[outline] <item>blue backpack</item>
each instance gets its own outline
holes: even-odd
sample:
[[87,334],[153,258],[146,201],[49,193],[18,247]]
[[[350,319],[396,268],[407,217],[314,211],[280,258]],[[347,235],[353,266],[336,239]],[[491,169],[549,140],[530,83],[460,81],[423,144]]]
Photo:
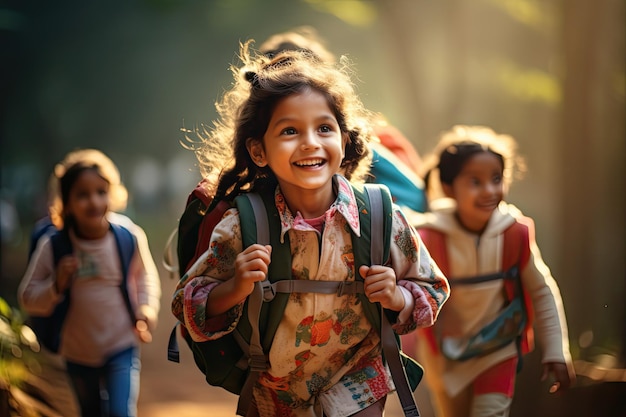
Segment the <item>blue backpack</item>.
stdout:
[[[49,316],[29,316],[27,323],[36,335],[39,343],[52,352],[59,352],[61,333],[65,317],[69,309],[70,301],[70,287],[65,292],[62,301],[57,305]],[[135,250],[135,239],[131,232],[125,228],[111,223],[110,227],[115,237],[122,268],[122,280],[120,287],[132,323],[136,322],[129,296],[127,281],[128,269]],[[57,230],[48,219],[44,218],[37,223],[31,235],[31,247],[29,251],[29,259],[34,251],[37,241],[45,235],[49,235],[52,247],[55,267],[63,256],[71,254],[73,250],[67,230]]]

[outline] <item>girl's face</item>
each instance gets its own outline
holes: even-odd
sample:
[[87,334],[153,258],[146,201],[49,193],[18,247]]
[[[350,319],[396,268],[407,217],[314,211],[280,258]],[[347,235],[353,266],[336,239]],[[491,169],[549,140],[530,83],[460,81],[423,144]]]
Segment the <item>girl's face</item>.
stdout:
[[500,160],[493,154],[489,152],[481,152],[473,155],[467,160],[462,169],[451,185],[444,184],[443,188],[446,196],[455,199],[457,203],[457,213],[459,221],[468,230],[479,233],[484,230],[493,212],[503,198],[505,192],[503,178],[503,166]]
[[94,170],[88,169],[80,174],[70,189],[68,200],[64,210],[73,217],[76,225],[77,231],[82,237],[89,238],[97,238],[102,236],[102,234],[108,230],[108,223],[105,216],[109,208],[109,183],[105,180]]
[[324,95],[316,90],[309,89],[303,92],[286,97],[278,103],[273,113],[263,138],[263,143],[252,141],[247,145],[252,158],[259,166],[268,165],[276,176],[285,196],[291,195],[297,197],[320,191],[332,194],[332,177],[338,172],[344,156],[345,141],[337,121]]

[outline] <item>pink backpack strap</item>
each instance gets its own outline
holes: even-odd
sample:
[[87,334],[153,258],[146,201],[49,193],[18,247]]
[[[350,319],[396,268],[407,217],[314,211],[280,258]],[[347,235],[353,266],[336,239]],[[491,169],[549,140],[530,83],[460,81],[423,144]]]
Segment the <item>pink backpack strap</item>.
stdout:
[[[446,238],[445,234],[437,230],[429,228],[419,228],[418,232],[423,242],[427,248],[432,258],[446,277],[449,276],[449,267],[447,250],[446,245]],[[434,327],[430,325],[430,327],[418,329],[416,334],[426,339],[433,354],[440,354],[438,345],[434,331]]]
[[[530,259],[530,243],[534,237],[534,222],[529,217],[523,217],[504,231],[504,238],[502,266],[503,270],[507,270],[517,264],[520,272],[525,269]],[[521,350],[523,354],[527,353],[533,350],[534,346],[534,334],[533,330],[534,312],[530,295],[522,285],[522,290],[527,317],[526,327],[521,342]],[[516,291],[516,282],[511,280],[506,280],[504,285],[508,297],[512,298]]]
[[445,276],[449,276],[449,267],[446,243],[446,237],[443,232],[429,228],[420,228],[418,232],[423,242],[427,248],[432,258]]

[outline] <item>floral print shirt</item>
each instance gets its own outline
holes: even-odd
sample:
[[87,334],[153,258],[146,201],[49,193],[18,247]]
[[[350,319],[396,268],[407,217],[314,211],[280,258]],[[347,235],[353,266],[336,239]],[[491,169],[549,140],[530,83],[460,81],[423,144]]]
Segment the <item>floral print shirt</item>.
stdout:
[[[351,415],[385,397],[394,387],[390,374],[383,361],[378,330],[370,326],[357,296],[313,293],[292,293],[277,331],[269,355],[270,369],[261,375],[254,389],[254,398],[261,417],[281,415],[287,417],[314,416],[321,409],[325,414],[339,417]],[[279,187],[274,195],[281,221],[281,237],[288,233],[291,250],[293,279],[355,281],[351,235],[360,236],[358,209],[351,184],[338,174],[334,180],[337,198],[325,214],[324,227],[321,233],[307,223],[298,212],[295,216],[289,210]],[[234,276],[235,257],[243,250],[238,210],[230,209],[214,229],[209,250],[202,255],[179,282],[172,301],[172,313],[183,323],[194,340],[201,341],[216,339],[234,330],[242,313],[243,301],[222,315],[206,318],[207,296],[214,287]],[[449,293],[448,283],[430,257],[416,232],[407,222],[399,208],[394,207],[389,266],[394,269],[402,292],[412,297],[412,312],[398,316],[403,320],[393,323],[394,330],[401,335],[433,324]]]

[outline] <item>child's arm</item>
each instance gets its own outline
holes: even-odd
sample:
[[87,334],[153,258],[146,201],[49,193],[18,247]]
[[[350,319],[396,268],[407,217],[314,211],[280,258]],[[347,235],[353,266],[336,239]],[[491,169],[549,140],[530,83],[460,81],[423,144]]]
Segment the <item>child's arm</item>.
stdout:
[[374,265],[370,267],[366,266],[360,266],[359,272],[364,279],[364,288],[365,294],[371,303],[379,302],[383,308],[398,312],[404,309],[407,303],[401,287],[398,286],[395,271],[391,268],[380,265]]
[[531,254],[527,265],[522,270],[521,277],[525,289],[531,296],[535,318],[535,326],[542,349],[543,379],[547,378],[551,373],[555,381],[551,392],[570,386],[575,378],[575,374],[569,349],[568,329],[560,291],[548,267],[543,260],[536,242],[531,238],[530,246]]
[[129,274],[129,279],[133,279],[137,290],[137,303],[134,314],[137,320],[135,326],[138,335],[141,341],[148,344],[152,339],[152,332],[156,329],[158,321],[158,314],[160,309],[161,289],[160,279],[149,248],[147,237],[143,229],[132,222],[130,225],[126,226],[136,238],[137,245],[135,249],[135,253],[131,262]]
[[233,278],[222,283],[215,287],[215,289],[209,293],[206,309],[207,317],[213,317],[226,312],[236,305],[245,301],[246,297],[252,293],[255,282],[262,281],[266,278],[271,255],[271,246],[267,245],[253,244],[237,255],[235,262],[235,274]]
[[52,246],[49,237],[42,237],[33,254],[18,289],[18,297],[20,305],[29,315],[46,316],[52,313],[55,307],[62,299],[64,291],[69,287],[73,275],[77,268],[77,262],[74,256],[69,255],[60,259],[56,269],[54,265]]
[[[234,330],[241,315],[247,291],[253,287],[247,281],[258,279],[267,271],[267,265],[261,258],[260,263],[258,257],[266,257],[269,264],[269,249],[259,245],[250,246],[249,252],[243,253],[239,217],[236,209],[230,209],[225,213],[223,218],[214,228],[208,250],[200,256],[178,283],[172,301],[172,312],[179,321],[184,324],[193,339],[199,341],[216,339]],[[239,270],[238,285],[235,278],[237,268]],[[235,267],[236,262],[240,262],[240,268]],[[211,293],[218,290],[215,297]],[[214,312],[221,311],[217,314],[208,314]]]
[[143,272],[144,276],[141,282],[139,297],[139,304],[147,306],[151,309],[155,319],[149,319],[148,323],[153,330],[156,326],[156,318],[160,310],[161,288],[160,277],[150,249],[148,239],[144,230],[139,226],[134,223],[131,231],[135,237],[137,242],[137,251],[136,258]]
[[[405,302],[405,308],[396,311],[400,311],[398,323],[394,326],[394,330],[400,334],[407,333],[419,327],[431,326],[435,321],[444,303],[449,298],[449,286],[446,279],[428,253],[417,232],[407,221],[402,211],[397,206],[394,211],[390,252],[391,266],[397,278],[396,289],[400,290]],[[389,301],[393,298],[395,307],[399,305],[398,298],[394,289],[394,294],[390,294]],[[408,306],[411,311],[405,311]],[[412,302],[406,303],[407,299]]]

